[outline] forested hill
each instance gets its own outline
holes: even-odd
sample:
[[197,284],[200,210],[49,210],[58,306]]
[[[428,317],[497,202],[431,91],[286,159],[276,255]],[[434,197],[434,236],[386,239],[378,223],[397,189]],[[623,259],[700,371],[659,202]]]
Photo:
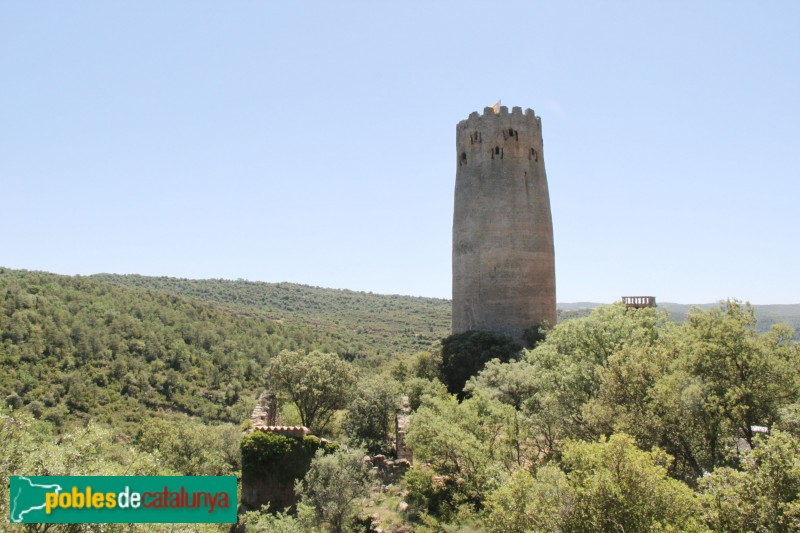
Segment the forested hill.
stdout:
[[[13,406],[27,406],[29,410],[58,424],[62,419],[83,416],[134,422],[152,411],[181,412],[208,420],[239,422],[247,416],[257,391],[264,386],[264,370],[271,357],[283,350],[336,352],[359,366],[383,366],[393,360],[428,348],[432,342],[449,335],[450,301],[440,299],[380,295],[343,290],[324,289],[287,283],[278,284],[216,280],[192,280],[158,277],[101,275],[82,278],[0,268],[0,401]],[[778,321],[800,327],[796,306],[756,306],[762,328]],[[579,310],[563,310],[561,320],[583,313]]]
[[[443,299],[379,294],[325,288],[289,283],[273,283],[215,279],[201,280],[133,275],[97,274],[93,278],[126,286],[141,287],[224,304],[234,309],[263,313],[272,319],[302,324],[346,336],[356,331],[361,352],[405,353],[426,348],[433,341],[450,334],[451,301]],[[800,333],[800,304],[787,305],[754,305],[759,331],[766,332],[773,324],[784,323]],[[559,321],[588,315],[592,309],[605,304],[592,302],[557,303]],[[719,302],[702,304],[681,304],[664,302],[659,304],[659,309],[667,309],[674,321],[681,323],[694,306],[708,311]]]
[[[117,278],[66,276],[0,268],[0,401],[15,407],[23,407],[57,424],[76,417],[91,417],[118,425],[133,424],[155,412],[180,412],[210,420],[239,422],[248,416],[257,393],[264,385],[264,371],[270,358],[282,350],[337,352],[362,365],[377,365],[396,355],[413,352],[448,333],[449,309],[444,301],[319,290],[298,286],[206,281],[193,283],[144,277]],[[272,288],[270,296],[281,305],[270,305],[249,297]],[[171,285],[196,286],[198,297],[185,296],[192,291],[167,288]]]
[[449,300],[432,298],[377,294],[344,290],[322,288],[290,283],[272,283],[215,279],[199,280],[131,275],[98,274],[90,278],[119,286],[143,288],[167,294],[178,295],[223,306],[232,311],[253,314],[283,324],[291,324],[333,336],[346,344],[347,348],[339,353],[350,359],[375,359],[379,362],[386,356],[409,354],[428,348],[432,342],[450,334],[451,305]]

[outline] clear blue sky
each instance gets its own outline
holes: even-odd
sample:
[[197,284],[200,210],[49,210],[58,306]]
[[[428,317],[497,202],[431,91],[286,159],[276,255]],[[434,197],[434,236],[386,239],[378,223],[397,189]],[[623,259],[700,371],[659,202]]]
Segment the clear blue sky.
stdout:
[[452,201],[456,168],[455,127],[458,121],[501,98],[504,105],[532,107],[542,119],[555,234],[558,301],[612,301],[624,294],[653,294],[663,301],[698,303],[733,297],[761,304],[800,302],[800,208],[800,2],[517,2],[492,6],[485,2],[211,2],[193,1],[0,2],[0,266],[69,274],[116,273],[292,282],[375,292],[450,297]]

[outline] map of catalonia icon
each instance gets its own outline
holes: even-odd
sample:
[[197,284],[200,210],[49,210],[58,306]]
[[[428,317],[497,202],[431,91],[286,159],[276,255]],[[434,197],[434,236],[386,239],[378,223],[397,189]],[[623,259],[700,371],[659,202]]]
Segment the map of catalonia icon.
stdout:
[[44,518],[46,505],[46,494],[51,493],[59,494],[64,490],[59,484],[44,484],[34,483],[30,478],[23,476],[13,476],[10,481],[10,523],[20,523],[24,522],[31,523],[36,522],[38,518]]

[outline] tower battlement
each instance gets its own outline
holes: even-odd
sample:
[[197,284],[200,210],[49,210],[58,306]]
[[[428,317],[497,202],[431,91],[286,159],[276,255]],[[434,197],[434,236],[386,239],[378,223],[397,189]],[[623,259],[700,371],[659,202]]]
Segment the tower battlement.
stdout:
[[514,127],[525,130],[538,131],[541,136],[541,117],[535,115],[535,112],[529,108],[523,112],[522,108],[517,106],[513,107],[510,114],[506,106],[500,106],[496,114],[492,107],[485,107],[483,114],[476,112],[471,113],[468,118],[459,122],[457,128],[458,131],[480,128],[489,129],[502,129],[508,127]]
[[541,119],[530,109],[499,107],[498,112],[487,106],[482,113],[474,112],[456,125],[457,167],[453,229],[453,333],[471,330],[484,330],[505,333],[521,341],[525,330],[543,323],[555,325],[555,277],[553,235],[547,181],[544,164]]
[[499,106],[498,110],[496,113],[493,107],[485,107],[482,114],[476,111],[471,113],[468,118],[459,122],[459,126],[464,123],[467,123],[474,120],[482,118],[498,118],[507,116],[518,117],[532,117],[534,121],[541,122],[541,118],[535,115],[535,113],[532,109],[528,108],[523,111],[521,107],[517,106],[513,107],[510,113],[507,106]]
[[507,107],[501,106],[496,114],[492,107],[485,107],[483,115],[476,112],[471,113],[468,119],[460,121],[457,126],[456,140],[459,166],[488,160],[525,159],[538,161],[543,147],[540,117],[536,116],[532,109],[527,109],[523,112],[522,107],[513,107],[510,114]]

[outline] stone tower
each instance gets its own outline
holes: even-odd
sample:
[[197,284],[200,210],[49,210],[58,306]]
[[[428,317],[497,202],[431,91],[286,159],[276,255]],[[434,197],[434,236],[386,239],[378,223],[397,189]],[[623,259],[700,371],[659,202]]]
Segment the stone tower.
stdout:
[[544,164],[541,119],[530,109],[513,108],[510,114],[507,107],[486,107],[482,115],[475,111],[457,125],[457,167],[453,229],[453,292],[452,333],[479,330],[501,332],[521,341],[525,330],[544,322],[555,326],[556,315],[554,243],[548,187]]

